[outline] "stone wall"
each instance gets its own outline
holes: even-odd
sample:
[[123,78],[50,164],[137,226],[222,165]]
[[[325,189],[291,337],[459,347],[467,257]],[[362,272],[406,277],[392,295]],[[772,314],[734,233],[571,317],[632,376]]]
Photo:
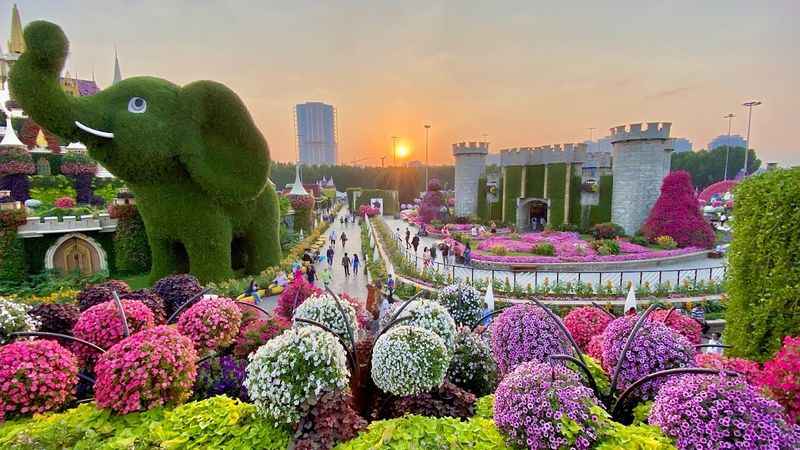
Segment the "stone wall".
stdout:
[[649,212],[659,195],[662,181],[670,169],[671,145],[672,141],[669,137],[670,123],[648,123],[647,130],[642,130],[641,124],[632,124],[629,129],[624,126],[611,128],[613,151],[613,182],[611,220],[624,228],[627,234],[635,234],[647,218]]
[[455,215],[460,216],[477,216],[479,185],[479,179],[484,176],[489,143],[484,142],[461,143],[453,144],[453,152],[455,159]]

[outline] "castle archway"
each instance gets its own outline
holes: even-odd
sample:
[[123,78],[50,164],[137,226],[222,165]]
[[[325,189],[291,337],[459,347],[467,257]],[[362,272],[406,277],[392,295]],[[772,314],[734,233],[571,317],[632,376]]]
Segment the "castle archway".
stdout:
[[516,217],[516,227],[518,231],[535,231],[543,229],[549,218],[549,200],[541,198],[518,198],[517,202]]
[[62,273],[67,273],[76,271],[84,275],[92,274],[100,271],[107,270],[107,258],[106,253],[100,245],[93,239],[81,233],[70,233],[59,238],[47,251],[45,255],[45,268],[49,270],[55,270]]

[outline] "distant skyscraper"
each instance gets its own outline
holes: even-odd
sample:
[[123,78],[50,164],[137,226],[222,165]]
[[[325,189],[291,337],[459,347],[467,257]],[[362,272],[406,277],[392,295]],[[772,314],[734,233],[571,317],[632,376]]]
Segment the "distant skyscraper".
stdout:
[[693,151],[693,145],[691,141],[685,138],[674,138],[673,141],[673,152],[677,153],[688,152]]
[[746,143],[744,138],[737,134],[729,136],[727,135],[720,135],[715,138],[709,142],[708,146],[708,150],[712,150],[719,147],[729,146],[733,148],[738,147],[744,148]]
[[333,165],[337,164],[338,149],[336,119],[336,112],[334,107],[320,102],[307,102],[295,106],[295,122],[300,162],[309,165]]

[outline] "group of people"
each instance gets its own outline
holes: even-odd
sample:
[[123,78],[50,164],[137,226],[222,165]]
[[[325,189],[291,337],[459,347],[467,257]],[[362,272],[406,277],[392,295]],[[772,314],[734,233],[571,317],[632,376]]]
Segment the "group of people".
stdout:
[[[437,262],[437,257],[441,252],[441,262],[445,265],[455,265],[456,261],[456,249],[444,242],[429,246],[425,246],[422,251],[423,265],[423,269],[427,269]],[[419,232],[412,235],[411,229],[407,227],[404,234],[404,239],[399,226],[394,232],[394,237],[401,245],[404,241],[406,249],[413,249],[414,255],[417,254],[421,241]],[[467,242],[462,253],[463,263],[468,266],[471,262],[471,257],[472,251],[470,243]],[[492,228],[495,232],[497,227],[493,224]],[[472,230],[476,230],[474,226]]]

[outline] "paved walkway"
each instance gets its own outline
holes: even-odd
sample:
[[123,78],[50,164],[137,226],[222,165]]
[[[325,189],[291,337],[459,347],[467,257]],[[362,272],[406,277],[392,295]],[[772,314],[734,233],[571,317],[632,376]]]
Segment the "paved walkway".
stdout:
[[[320,250],[323,256],[329,247],[331,230],[336,233],[336,242],[332,268],[333,276],[331,288],[337,294],[344,292],[366,303],[367,293],[367,277],[364,273],[364,262],[361,250],[361,229],[358,224],[350,223],[341,224],[339,220],[342,216],[349,218],[346,209],[342,209],[336,219],[326,233],[327,244]],[[341,261],[346,251],[351,260],[354,252],[358,254],[361,262],[358,273],[352,273],[352,265],[350,277],[345,277],[344,268]],[[317,270],[317,279],[315,284],[324,289],[323,283],[318,279],[325,267],[329,267],[327,262],[314,264]],[[342,247],[341,236],[343,231],[347,236],[346,247]]]

